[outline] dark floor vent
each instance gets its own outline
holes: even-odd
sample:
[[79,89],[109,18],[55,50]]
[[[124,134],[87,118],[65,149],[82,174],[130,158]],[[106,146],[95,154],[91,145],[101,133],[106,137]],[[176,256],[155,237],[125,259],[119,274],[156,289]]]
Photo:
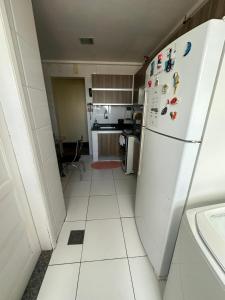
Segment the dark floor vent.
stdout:
[[72,245],[83,244],[84,236],[85,231],[83,230],[74,230],[70,232],[69,240],[68,241],[68,245]]

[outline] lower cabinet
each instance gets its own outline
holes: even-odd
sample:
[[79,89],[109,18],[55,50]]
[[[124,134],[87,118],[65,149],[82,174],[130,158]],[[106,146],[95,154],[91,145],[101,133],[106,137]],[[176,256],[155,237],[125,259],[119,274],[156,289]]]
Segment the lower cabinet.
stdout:
[[120,156],[120,152],[119,139],[120,133],[100,133],[102,134],[98,134],[98,155],[101,156]]

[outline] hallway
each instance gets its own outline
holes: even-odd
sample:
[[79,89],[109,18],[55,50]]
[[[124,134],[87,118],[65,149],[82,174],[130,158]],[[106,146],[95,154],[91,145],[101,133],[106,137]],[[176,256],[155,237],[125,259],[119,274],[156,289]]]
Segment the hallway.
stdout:
[[[121,169],[107,170],[91,170],[91,161],[89,157],[85,156],[86,171],[81,182],[78,170],[71,170],[69,175],[63,183],[67,209],[67,217],[60,234],[56,248],[53,253],[37,300],[53,299],[58,300],[106,300],[129,300],[133,299],[140,300],[160,300],[163,287],[163,284],[158,282],[149,263],[137,233],[134,217],[134,202],[136,182],[135,176],[126,176]],[[79,242],[74,234],[70,231],[77,231]],[[84,237],[82,245],[82,231],[84,231]]]

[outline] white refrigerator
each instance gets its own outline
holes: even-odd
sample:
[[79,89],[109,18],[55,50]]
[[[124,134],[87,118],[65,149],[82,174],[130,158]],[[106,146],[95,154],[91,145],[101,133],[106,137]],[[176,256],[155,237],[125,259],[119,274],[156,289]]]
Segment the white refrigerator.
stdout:
[[145,250],[158,278],[163,278],[167,276],[171,261],[182,215],[190,190],[198,159],[201,154],[201,145],[208,118],[215,86],[217,81],[218,71],[223,57],[225,34],[225,23],[221,20],[211,20],[199,26],[176,40],[162,50],[149,65],[146,74],[146,90],[142,134],[140,161],[137,184],[135,215],[138,231]]

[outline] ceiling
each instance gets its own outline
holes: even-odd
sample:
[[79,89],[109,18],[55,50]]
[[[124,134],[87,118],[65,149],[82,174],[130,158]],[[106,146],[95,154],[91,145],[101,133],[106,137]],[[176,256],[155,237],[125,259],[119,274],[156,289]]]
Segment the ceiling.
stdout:
[[[191,8],[196,4],[197,0],[93,0],[32,0],[42,59],[57,60],[74,60],[132,62],[143,62],[143,55],[148,55],[160,42],[178,23]],[[94,45],[80,45],[79,37],[93,37],[95,41]]]

